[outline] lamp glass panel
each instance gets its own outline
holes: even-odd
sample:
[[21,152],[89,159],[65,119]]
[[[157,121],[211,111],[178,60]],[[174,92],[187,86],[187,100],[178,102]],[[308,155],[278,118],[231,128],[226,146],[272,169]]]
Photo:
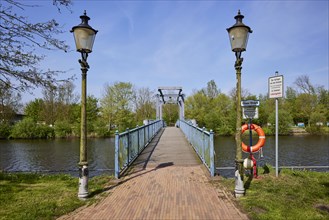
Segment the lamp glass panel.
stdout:
[[76,46],[77,51],[81,52],[82,51],[89,53],[92,52],[92,48],[94,43],[95,35],[96,35],[94,31],[90,29],[86,28],[78,28],[74,29],[74,35]]
[[248,38],[249,32],[248,28],[243,27],[239,26],[241,27],[236,27],[232,28],[229,32],[229,36],[231,45],[232,51],[236,52],[240,51],[244,51],[246,50]]

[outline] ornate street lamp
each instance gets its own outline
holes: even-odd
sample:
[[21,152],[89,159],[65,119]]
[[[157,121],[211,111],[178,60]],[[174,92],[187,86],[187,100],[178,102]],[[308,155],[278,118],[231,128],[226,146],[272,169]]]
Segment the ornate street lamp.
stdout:
[[86,11],[84,11],[84,15],[80,16],[82,22],[78,25],[73,27],[71,31],[74,35],[75,42],[77,51],[81,53],[82,59],[78,59],[81,66],[82,76],[81,104],[81,123],[80,146],[80,151],[79,172],[79,187],[78,198],[84,198],[88,197],[88,168],[87,153],[86,142],[87,138],[86,113],[86,80],[87,72],[89,68],[87,61],[88,54],[92,52],[92,50],[97,30],[93,29],[87,22],[91,19],[86,15]]
[[241,108],[241,73],[243,58],[241,57],[241,53],[246,50],[248,39],[249,33],[252,33],[252,30],[241,21],[244,17],[238,10],[238,15],[235,16],[236,22],[233,26],[227,29],[231,45],[232,51],[235,52],[236,58],[235,65],[237,82],[236,89],[236,131],[235,135],[236,145],[236,156],[235,161],[236,165],[235,174],[235,196],[239,197],[243,196],[245,191],[243,183],[243,164],[241,144],[241,113],[242,115]]

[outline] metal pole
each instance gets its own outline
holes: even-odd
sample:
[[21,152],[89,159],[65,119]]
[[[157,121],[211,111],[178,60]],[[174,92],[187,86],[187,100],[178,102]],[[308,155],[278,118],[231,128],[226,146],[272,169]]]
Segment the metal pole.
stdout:
[[275,129],[275,150],[276,158],[275,162],[276,170],[276,177],[278,177],[278,122],[279,124],[278,119],[278,98],[276,98],[275,101],[276,108],[275,113],[276,111],[275,126],[276,126]]
[[118,130],[116,130],[115,135],[115,178],[118,179],[120,175],[119,157],[119,134]]
[[241,139],[241,73],[243,58],[240,58],[238,53],[236,53],[237,61],[236,59],[235,65],[237,82],[236,89],[236,131],[235,135],[236,147],[236,156],[235,160],[236,164],[235,175],[235,195],[237,198],[243,196],[245,191],[243,181],[243,162],[242,158]]
[[185,120],[185,111],[184,100],[182,100],[182,120]]
[[157,121],[159,118],[159,110],[158,101],[159,101],[157,96],[156,101],[156,117]]
[[252,124],[252,120],[250,117],[249,122],[249,132],[250,144],[250,148],[252,145],[252,127],[251,129]]
[[214,176],[215,174],[215,168],[214,153],[214,134],[213,130],[210,130],[210,138],[209,136],[210,140],[210,172],[211,176]]
[[[276,156],[275,161],[276,173],[276,177],[278,177],[278,124],[279,126],[278,117],[278,98],[276,98],[275,101],[275,106],[276,104],[275,109],[276,114],[275,123],[275,151]],[[278,71],[276,71],[275,74],[277,76],[279,75]]]
[[83,199],[87,197],[88,197],[88,170],[87,151],[86,144],[87,140],[86,135],[87,137],[86,116],[86,83],[87,73],[89,66],[86,60],[87,60],[87,54],[82,53],[82,60],[78,60],[81,66],[82,76],[81,98],[81,124],[80,145],[80,160],[78,166],[79,164],[79,188],[78,197]]
[[126,133],[127,137],[127,149],[126,147],[127,153],[127,165],[131,164],[130,163],[130,133],[129,128],[126,129],[127,135]]

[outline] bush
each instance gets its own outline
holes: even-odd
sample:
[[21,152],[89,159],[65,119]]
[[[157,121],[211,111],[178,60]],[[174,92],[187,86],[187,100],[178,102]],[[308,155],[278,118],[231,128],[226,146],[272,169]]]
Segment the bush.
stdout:
[[0,139],[5,139],[9,137],[11,132],[11,126],[7,123],[0,123]]
[[273,135],[275,135],[275,128],[273,133],[273,129],[271,129],[268,127],[262,127],[263,131],[264,131],[265,135],[270,135],[268,136]]
[[106,124],[105,120],[99,119],[94,123],[94,131],[96,132],[97,136],[102,137],[106,137],[110,136],[110,132],[108,128],[107,123]]
[[61,121],[63,122],[56,122],[54,128],[55,136],[59,138],[61,138],[68,137],[72,135],[72,130],[71,125],[70,123],[66,121]]
[[224,136],[233,135],[234,133],[234,129],[231,127],[226,125],[222,125],[221,127],[216,130],[217,131],[219,135],[226,135]]
[[324,127],[318,126],[308,126],[307,128],[306,126],[306,131],[311,134],[317,135],[321,135],[325,133],[325,131]]
[[21,121],[15,124],[12,130],[10,137],[13,138],[31,138],[29,139],[38,138],[53,138],[54,136],[54,129],[46,125],[40,125],[36,123],[31,119],[30,118],[26,118]]
[[[291,133],[291,124],[293,124],[293,120],[291,116],[287,111],[283,110],[279,110],[278,117],[279,115],[279,134],[282,135],[290,135]],[[274,112],[272,113],[271,113],[268,120],[271,124],[270,128],[269,126],[270,132],[268,133],[275,134],[275,112]]]

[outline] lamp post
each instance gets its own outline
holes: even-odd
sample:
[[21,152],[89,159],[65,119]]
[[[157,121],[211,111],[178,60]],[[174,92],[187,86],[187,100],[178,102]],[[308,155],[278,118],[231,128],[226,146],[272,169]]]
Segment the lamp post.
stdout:
[[81,123],[80,146],[80,150],[79,171],[79,186],[78,197],[82,199],[88,197],[88,168],[87,151],[86,144],[87,140],[86,113],[86,90],[87,72],[89,68],[87,61],[88,54],[92,52],[92,49],[97,31],[90,26],[89,27],[88,21],[91,19],[86,15],[86,11],[84,11],[84,15],[80,16],[81,20],[81,24],[77,25],[72,28],[71,32],[73,32],[76,46],[76,50],[81,53],[82,59],[78,59],[81,66],[82,75],[81,96]]
[[235,54],[236,58],[235,65],[237,84],[236,85],[236,131],[235,135],[236,147],[236,156],[235,161],[236,165],[235,174],[235,196],[239,197],[243,196],[245,191],[243,183],[243,164],[241,144],[241,113],[242,115],[241,108],[241,72],[243,59],[241,56],[242,52],[247,50],[246,49],[249,33],[252,33],[252,31],[249,27],[242,23],[243,15],[242,16],[239,9],[237,16],[235,16],[236,22],[233,26],[227,29],[229,36],[230,41],[232,50]]

